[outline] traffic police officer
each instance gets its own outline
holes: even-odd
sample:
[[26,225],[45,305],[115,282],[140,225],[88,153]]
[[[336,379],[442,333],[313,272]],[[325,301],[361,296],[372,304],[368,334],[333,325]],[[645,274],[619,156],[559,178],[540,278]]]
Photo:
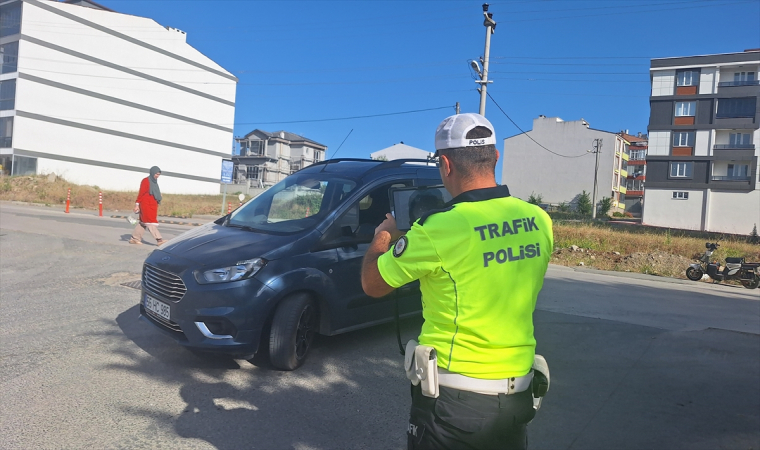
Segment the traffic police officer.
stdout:
[[380,297],[414,280],[420,279],[424,321],[418,341],[420,345],[433,347],[437,356],[439,396],[434,398],[423,395],[420,386],[413,386],[410,419],[407,432],[409,449],[458,449],[527,448],[527,424],[535,414],[530,386],[536,345],[532,316],[553,247],[552,225],[549,216],[539,207],[510,196],[507,186],[496,184],[494,174],[498,154],[493,127],[485,117],[477,114],[461,114],[446,118],[437,128],[435,138],[436,154],[443,183],[453,198],[442,208],[423,215],[404,236],[400,233],[391,214],[378,226],[362,266],[362,286],[369,296]]

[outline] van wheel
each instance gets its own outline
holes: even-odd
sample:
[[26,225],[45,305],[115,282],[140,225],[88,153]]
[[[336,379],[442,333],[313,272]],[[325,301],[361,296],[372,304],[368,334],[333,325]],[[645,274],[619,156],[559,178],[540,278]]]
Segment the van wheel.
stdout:
[[269,348],[271,364],[276,368],[282,370],[294,370],[302,365],[308,354],[316,332],[317,322],[317,311],[314,301],[306,294],[299,294],[284,299],[278,306],[274,315],[271,326]]
[[702,278],[704,274],[702,270],[696,269],[692,267],[690,267],[686,270],[686,274],[687,278],[693,281],[698,281]]
[[760,277],[756,276],[753,280],[749,281],[750,280],[742,280],[741,283],[745,288],[749,289],[753,289],[758,288],[759,285],[760,287]]

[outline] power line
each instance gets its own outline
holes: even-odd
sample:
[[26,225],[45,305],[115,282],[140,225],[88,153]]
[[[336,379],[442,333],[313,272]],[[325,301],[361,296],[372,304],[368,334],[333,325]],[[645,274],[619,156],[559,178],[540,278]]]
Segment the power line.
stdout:
[[555,152],[549,149],[535,140],[514,122],[511,118],[500,106],[493,98],[490,93],[486,93],[491,100],[508,119],[519,131],[527,137],[542,148],[555,155],[565,158],[575,158],[582,157],[588,155],[588,152],[580,155],[574,156],[563,155]]
[[[239,122],[234,124],[224,123],[215,123],[215,125],[226,126],[249,125],[287,124],[335,121],[359,119],[379,117],[410,114],[414,113],[431,111],[452,108],[452,106],[444,106],[440,107],[396,112],[354,116],[335,118],[313,119],[284,121],[256,122]],[[163,123],[152,121],[148,122],[99,119],[79,117],[51,116],[57,119],[74,120],[80,120],[98,122],[118,123],[139,124],[160,125],[164,126],[169,125],[192,125],[188,124],[174,122],[170,123]]]
[[367,115],[338,118],[321,119],[286,121],[263,122],[243,123],[238,124],[285,124],[296,123],[319,122],[333,121],[357,119],[369,118],[387,116],[408,114],[422,112],[438,110],[452,108],[452,106],[445,106],[441,107],[404,111],[400,112]]

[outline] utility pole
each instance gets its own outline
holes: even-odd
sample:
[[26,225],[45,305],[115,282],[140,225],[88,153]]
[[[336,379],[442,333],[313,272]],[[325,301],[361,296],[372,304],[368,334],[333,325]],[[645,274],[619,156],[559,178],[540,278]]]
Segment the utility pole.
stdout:
[[597,196],[597,181],[598,177],[599,155],[601,153],[602,145],[602,139],[595,139],[593,145],[594,149],[592,152],[596,154],[595,170],[594,175],[594,183],[592,201],[592,218],[596,220],[597,210],[596,200]]
[[460,103],[458,102],[456,102],[455,109],[457,115],[461,114],[460,113]]
[[484,18],[484,25],[486,28],[486,34],[484,56],[481,60],[483,67],[482,72],[480,71],[476,61],[472,61],[471,63],[481,79],[474,81],[480,85],[479,89],[480,97],[479,114],[485,116],[485,111],[487,91],[487,84],[493,82],[488,80],[488,75],[491,33],[492,35],[495,31],[496,23],[492,18],[493,14],[488,12],[489,4],[485,2],[482,6]]

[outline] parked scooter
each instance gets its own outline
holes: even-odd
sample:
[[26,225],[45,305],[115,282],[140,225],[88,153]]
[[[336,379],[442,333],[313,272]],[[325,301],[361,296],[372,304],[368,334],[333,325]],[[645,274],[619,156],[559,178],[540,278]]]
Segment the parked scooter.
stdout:
[[719,247],[719,243],[705,243],[706,250],[699,263],[691,264],[686,271],[687,278],[693,281],[698,281],[706,274],[715,282],[730,280],[739,280],[744,287],[750,289],[756,289],[760,284],[760,263],[756,262],[745,262],[744,258],[737,258],[727,257],[725,266],[721,269],[720,263],[716,261],[711,262],[710,258],[715,250]]

